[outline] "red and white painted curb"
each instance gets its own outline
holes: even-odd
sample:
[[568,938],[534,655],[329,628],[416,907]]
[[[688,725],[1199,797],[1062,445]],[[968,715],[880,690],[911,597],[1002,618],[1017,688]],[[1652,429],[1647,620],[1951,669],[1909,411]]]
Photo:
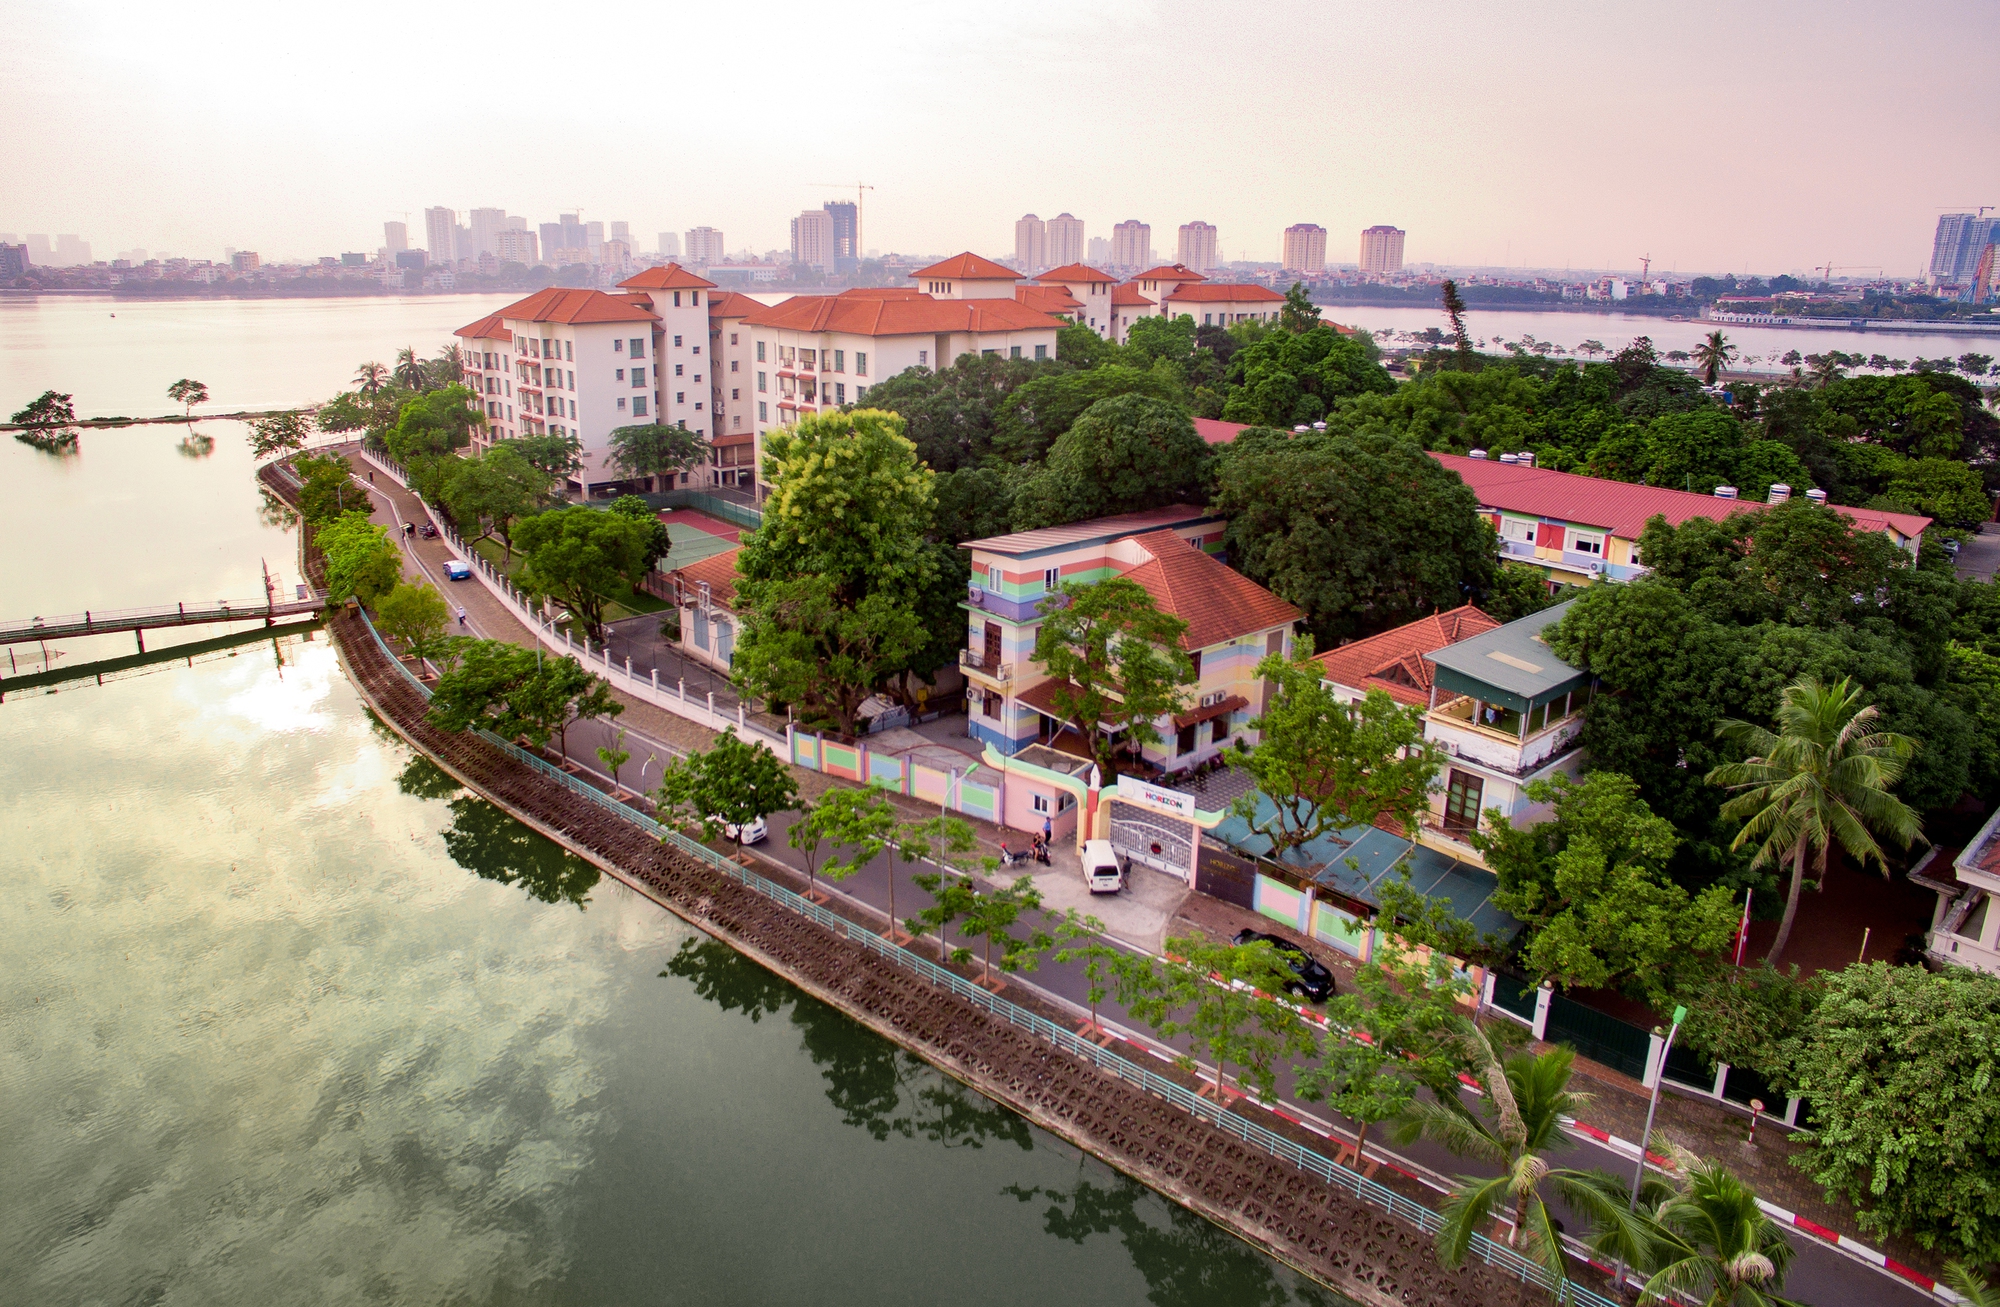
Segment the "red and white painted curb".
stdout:
[[[1932,1295],[1938,1301],[1954,1305],[1966,1300],[1927,1274],[1905,1265],[1850,1237],[1836,1232],[1796,1213],[1760,1198],[1757,1203],[1767,1215],[1837,1249],[1851,1258],[1872,1265],[1887,1274],[1895,1276]],[[1567,1121],[1568,1128],[1593,1139],[1628,1159],[1637,1160],[1639,1145],[1581,1121]],[[1670,1171],[1676,1169],[1670,1158],[1649,1152],[1646,1160],[1654,1166]]]

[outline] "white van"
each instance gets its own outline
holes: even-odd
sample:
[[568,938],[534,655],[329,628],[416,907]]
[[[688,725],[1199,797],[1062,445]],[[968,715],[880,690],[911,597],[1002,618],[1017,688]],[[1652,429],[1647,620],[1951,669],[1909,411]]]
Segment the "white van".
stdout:
[[1108,840],[1094,839],[1085,842],[1082,857],[1082,868],[1086,886],[1091,893],[1116,893],[1125,888],[1126,878],[1125,865]]

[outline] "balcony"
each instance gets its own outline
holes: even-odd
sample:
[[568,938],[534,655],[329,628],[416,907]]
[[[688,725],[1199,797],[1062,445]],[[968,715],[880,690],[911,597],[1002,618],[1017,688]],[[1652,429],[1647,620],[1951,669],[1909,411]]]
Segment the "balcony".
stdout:
[[963,648],[959,653],[959,665],[962,670],[1003,687],[1011,683],[1014,670],[1012,664],[987,659],[983,652]]

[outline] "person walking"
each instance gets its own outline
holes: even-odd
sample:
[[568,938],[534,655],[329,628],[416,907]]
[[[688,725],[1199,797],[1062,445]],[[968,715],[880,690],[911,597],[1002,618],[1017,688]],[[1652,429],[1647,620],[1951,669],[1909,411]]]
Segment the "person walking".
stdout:
[[467,610],[462,605],[457,608],[458,623],[462,629],[467,627]]

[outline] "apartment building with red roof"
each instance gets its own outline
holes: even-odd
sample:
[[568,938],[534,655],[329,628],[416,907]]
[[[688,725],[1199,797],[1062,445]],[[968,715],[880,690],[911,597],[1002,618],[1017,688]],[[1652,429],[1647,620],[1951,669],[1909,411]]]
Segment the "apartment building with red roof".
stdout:
[[1062,287],[1077,303],[1070,320],[1088,327],[1109,339],[1112,332],[1112,294],[1119,281],[1113,275],[1081,263],[1072,263],[1041,273],[1035,280],[1042,287]]
[[[1635,484],[1535,467],[1532,454],[1490,456],[1477,450],[1466,456],[1433,451],[1432,457],[1464,479],[1498,533],[1502,560],[1538,567],[1554,583],[1584,585],[1600,579],[1629,580],[1645,573],[1637,543],[1646,523],[1658,515],[1674,526],[1698,516],[1720,521],[1738,512],[1755,512],[1791,498],[1792,487],[1774,485],[1766,502],[1739,500],[1734,487],[1718,487],[1713,495]],[[1914,556],[1932,519],[1915,514],[1829,505],[1861,530],[1879,532]],[[1821,491],[1804,492],[1817,502],[1825,502]]]

